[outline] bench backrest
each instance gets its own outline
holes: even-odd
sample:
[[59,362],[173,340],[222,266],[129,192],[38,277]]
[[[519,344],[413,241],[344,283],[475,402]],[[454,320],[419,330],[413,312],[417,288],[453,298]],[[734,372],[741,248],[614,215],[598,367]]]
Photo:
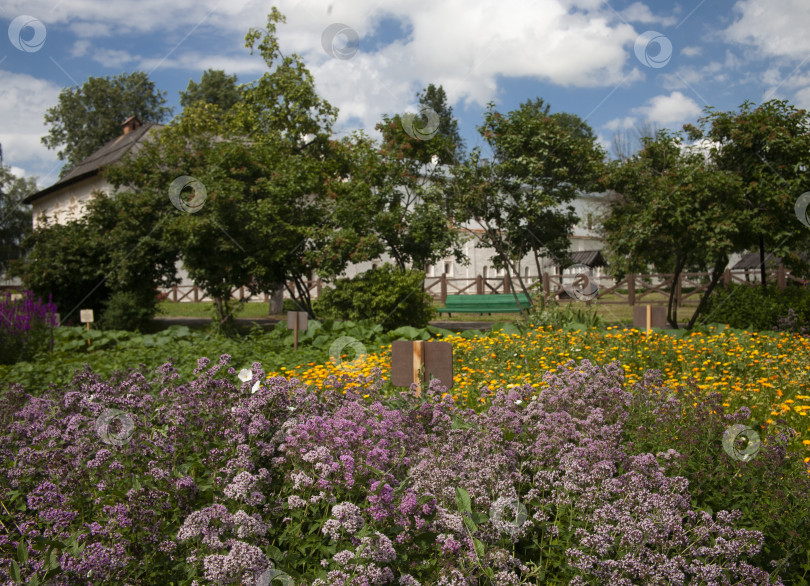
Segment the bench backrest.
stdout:
[[[456,307],[485,305],[492,306],[515,306],[515,296],[512,294],[485,294],[483,295],[448,295],[446,298],[446,306],[456,306]],[[519,293],[517,296],[520,304],[525,307],[530,307],[530,302],[526,293]]]

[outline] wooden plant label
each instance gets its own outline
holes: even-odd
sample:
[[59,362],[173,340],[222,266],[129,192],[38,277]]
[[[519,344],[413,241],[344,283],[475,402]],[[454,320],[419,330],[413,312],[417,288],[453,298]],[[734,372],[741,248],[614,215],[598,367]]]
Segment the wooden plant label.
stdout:
[[[398,340],[392,343],[392,362],[391,366],[392,382],[393,386],[408,387],[413,383],[426,384],[432,379],[438,379],[442,385],[449,389],[453,387],[453,374],[452,345],[448,342],[431,342]],[[419,371],[423,369],[423,375],[420,380]],[[419,388],[416,395],[420,394]]]
[[307,331],[308,323],[308,316],[307,312],[287,312],[287,329],[292,329],[294,333],[294,350],[297,350],[298,340],[298,334],[299,330]]

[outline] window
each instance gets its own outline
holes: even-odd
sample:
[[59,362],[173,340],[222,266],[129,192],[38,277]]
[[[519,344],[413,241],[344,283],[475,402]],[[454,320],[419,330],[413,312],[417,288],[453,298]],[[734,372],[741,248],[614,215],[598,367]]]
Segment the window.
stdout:
[[452,263],[450,262],[445,262],[444,265],[444,273],[448,275],[452,274]]

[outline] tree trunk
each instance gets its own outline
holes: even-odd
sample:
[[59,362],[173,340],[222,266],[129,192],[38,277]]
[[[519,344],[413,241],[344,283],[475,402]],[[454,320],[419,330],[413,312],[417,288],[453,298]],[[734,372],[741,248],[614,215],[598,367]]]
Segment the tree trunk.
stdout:
[[708,300],[713,290],[723,273],[725,268],[728,263],[728,258],[726,255],[725,257],[718,259],[713,270],[711,280],[707,289],[704,293],[694,314],[685,328],[691,330],[698,316],[703,309]]
[[676,254],[676,261],[674,269],[674,277],[672,285],[671,285],[667,311],[667,321],[674,329],[678,329],[677,318],[677,303],[674,303],[674,299],[676,294],[677,288],[685,262],[681,259],[680,255]]

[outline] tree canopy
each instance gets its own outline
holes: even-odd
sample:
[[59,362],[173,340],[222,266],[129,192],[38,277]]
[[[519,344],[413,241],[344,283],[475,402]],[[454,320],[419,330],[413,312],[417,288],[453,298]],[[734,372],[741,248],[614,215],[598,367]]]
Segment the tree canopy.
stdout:
[[[742,208],[754,213],[755,220],[743,246],[747,249],[758,249],[763,260],[766,251],[782,258],[786,266],[805,272],[808,267],[796,253],[797,249],[807,246],[809,233],[806,228],[795,216],[794,205],[799,196],[810,189],[810,116],[806,110],[796,108],[784,100],[771,100],[755,107],[751,101],[743,102],[738,111],[722,112],[707,107],[706,115],[699,120],[697,125],[686,125],[691,139],[708,141],[709,157],[717,167],[739,177],[744,198]],[[761,268],[761,282],[766,284],[764,263]]]
[[493,155],[492,162],[484,162],[479,149],[474,149],[469,158],[454,168],[450,196],[457,207],[459,223],[471,223],[480,230],[478,246],[494,248],[493,264],[516,276],[525,293],[529,293],[516,264],[527,255],[533,255],[540,275],[540,256],[551,255],[560,266],[567,263],[571,229],[578,219],[569,203],[582,191],[588,191],[596,186],[604,154],[589,126],[574,114],[550,112],[550,107],[540,98],[522,104],[517,110],[502,115],[490,104],[479,132],[491,148]]
[[[710,284],[700,303],[702,307],[728,263],[729,255],[740,248],[742,237],[754,217],[744,208],[739,179],[732,173],[718,168],[704,158],[702,153],[685,148],[680,136],[660,131],[657,138],[642,137],[642,150],[627,159],[611,162],[602,180],[605,187],[615,192],[609,211],[602,220],[611,270],[618,279],[632,272],[646,272],[652,266],[657,272],[674,274],[671,287],[667,314],[669,323],[677,329],[676,285],[683,270],[713,270]],[[690,329],[699,314],[698,309],[689,323]]]
[[199,101],[217,105],[223,112],[228,110],[241,99],[241,94],[237,84],[237,75],[228,75],[222,70],[209,69],[202,73],[200,83],[190,80],[186,90],[180,92],[180,104],[183,109]]
[[165,93],[158,90],[145,72],[136,71],[131,73],[123,73],[114,77],[90,77],[82,86],[65,88],[60,92],[57,105],[46,110],[45,124],[50,126],[49,133],[40,140],[50,149],[59,149],[56,156],[66,162],[61,172],[62,177],[77,164],[109,141],[121,135],[121,124],[131,116],[135,116],[142,122],[161,123],[172,111],[165,105]]
[[22,203],[24,198],[37,190],[35,178],[18,178],[12,173],[11,169],[3,164],[0,156],[0,277],[8,270],[12,262],[23,257],[25,252],[24,239],[31,232],[32,224],[32,213],[30,207]]

